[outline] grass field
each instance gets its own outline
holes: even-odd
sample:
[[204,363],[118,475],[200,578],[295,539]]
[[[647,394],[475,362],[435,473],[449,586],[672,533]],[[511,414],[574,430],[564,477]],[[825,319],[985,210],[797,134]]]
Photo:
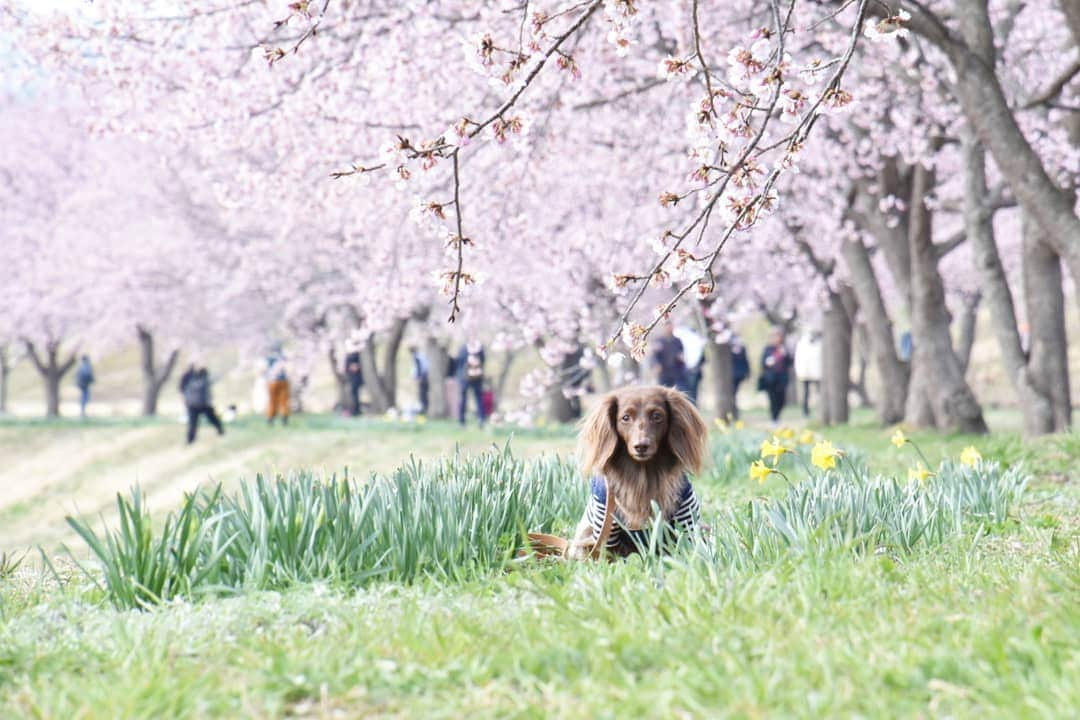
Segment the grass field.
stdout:
[[[1080,443],[1075,434],[1026,443],[1008,432],[986,437],[911,435],[933,466],[973,443],[985,457],[1031,479],[1001,517],[966,508],[941,533],[906,546],[891,535],[955,473],[947,466],[923,486],[906,484],[906,470],[918,460],[911,447],[891,447],[888,432],[863,419],[851,427],[823,432],[852,459],[848,490],[874,483],[861,468],[897,478],[913,504],[865,519],[827,510],[836,489],[793,460],[781,467],[825,514],[802,528],[799,511],[777,516],[788,482],[774,474],[761,486],[746,475],[763,433],[752,429],[731,435],[713,432],[713,465],[697,482],[716,539],[660,559],[634,559],[613,564],[517,565],[509,573],[494,546],[515,541],[485,517],[420,538],[429,521],[391,531],[388,541],[418,547],[418,553],[364,561],[386,566],[384,575],[297,579],[288,574],[180,596],[146,610],[122,609],[58,547],[64,542],[101,583],[96,563],[62,518],[75,507],[116,528],[114,495],[138,481],[147,493],[156,527],[196,484],[214,478],[234,491],[257,471],[387,473],[408,458],[469,457],[505,446],[510,432],[311,417],[284,430],[253,421],[231,425],[224,439],[208,435],[186,449],[179,425],[115,420],[85,424],[9,422],[0,426],[0,552],[41,544],[51,569],[36,554],[0,579],[0,717],[855,717],[1073,717],[1080,697]],[[573,449],[573,431],[557,428],[515,433],[509,447],[525,461],[496,463],[505,479],[541,484],[564,504],[549,513],[526,507],[530,522],[566,532],[584,494],[573,472],[550,458]],[[412,471],[437,494],[484,490],[488,462],[463,459]],[[720,546],[740,536],[762,546]],[[409,512],[388,508],[381,522]]]

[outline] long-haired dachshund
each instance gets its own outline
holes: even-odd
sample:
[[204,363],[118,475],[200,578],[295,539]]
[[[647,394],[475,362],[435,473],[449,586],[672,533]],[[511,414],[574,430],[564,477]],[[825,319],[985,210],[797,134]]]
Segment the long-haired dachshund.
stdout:
[[649,542],[646,527],[652,518],[652,502],[656,503],[668,524],[685,528],[695,526],[699,521],[700,504],[686,473],[700,473],[706,446],[707,427],[694,405],[680,392],[667,387],[624,387],[605,396],[584,422],[579,444],[585,475],[591,477],[591,496],[585,513],[577,527],[570,552],[571,556],[581,558],[588,555],[597,541],[603,523],[607,491],[613,493],[615,501],[615,520],[613,528],[605,544],[608,552],[620,556],[630,555]]

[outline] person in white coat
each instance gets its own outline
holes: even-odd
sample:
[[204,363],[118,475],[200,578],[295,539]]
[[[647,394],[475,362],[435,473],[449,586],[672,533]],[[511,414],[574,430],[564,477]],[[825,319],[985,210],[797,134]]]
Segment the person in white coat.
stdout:
[[795,348],[794,367],[797,379],[801,382],[803,390],[803,408],[804,416],[809,416],[809,407],[810,389],[812,385],[816,385],[820,393],[820,383],[822,378],[823,362],[821,333],[815,330],[804,330]]
[[702,378],[705,346],[706,339],[690,328],[685,326],[680,326],[674,329],[674,335],[683,343],[683,357],[687,372],[686,394],[696,406],[698,400],[698,392]]

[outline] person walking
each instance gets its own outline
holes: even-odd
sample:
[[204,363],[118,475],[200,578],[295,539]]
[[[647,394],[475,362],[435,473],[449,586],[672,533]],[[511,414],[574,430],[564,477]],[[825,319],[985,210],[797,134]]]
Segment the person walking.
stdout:
[[430,383],[429,378],[429,364],[426,356],[421,353],[416,345],[412,345],[409,349],[412,357],[413,365],[413,370],[412,374],[417,384],[419,407],[419,415],[426,415],[428,411]]
[[351,416],[355,417],[360,415],[362,411],[360,397],[360,393],[364,383],[360,350],[355,342],[349,342],[345,359],[345,371],[349,389],[350,406],[348,410]]
[[685,393],[689,390],[687,367],[684,356],[684,346],[681,340],[675,335],[674,326],[670,321],[664,325],[664,332],[657,341],[657,347],[652,356],[652,365],[656,373],[657,383],[664,386],[677,389]]
[[271,426],[275,418],[280,415],[283,423],[287,426],[290,412],[290,390],[287,361],[280,343],[276,343],[267,359],[267,367],[266,374],[268,394],[267,421]]
[[209,375],[205,367],[198,368],[192,363],[181,378],[179,387],[186,407],[188,416],[187,435],[187,444],[192,444],[195,439],[200,415],[204,416],[217,430],[219,435],[224,435],[224,428],[213,407]]
[[773,423],[777,424],[786,400],[786,394],[792,362],[792,358],[784,343],[785,337],[782,329],[775,327],[770,333],[768,345],[764,348],[761,359],[761,373],[758,383],[758,389],[766,392],[768,396],[770,416]]
[[94,383],[95,379],[93,369],[88,355],[83,354],[75,374],[75,381],[80,393],[80,417],[86,418],[86,410],[90,397],[90,386]]
[[750,376],[750,367],[745,346],[738,336],[734,336],[731,343],[733,394],[732,400],[733,406],[733,418],[737,420],[739,415],[737,398],[740,385]]
[[483,424],[486,418],[484,408],[482,395],[483,391],[485,356],[483,345],[475,341],[470,341],[460,349],[455,365],[459,390],[459,397],[458,414],[459,424],[464,425],[467,412],[467,400],[470,389],[473,394],[476,406],[479,423]]
[[803,412],[805,417],[809,416],[809,402],[811,386],[815,386],[819,389],[822,376],[823,362],[821,332],[814,330],[807,330],[802,333],[795,349],[794,366],[796,378],[802,384],[803,394]]
[[691,401],[696,405],[698,400],[698,393],[703,374],[703,367],[705,360],[705,338],[689,327],[681,326],[674,330],[674,335],[682,343],[684,351],[683,355],[686,368],[686,392]]

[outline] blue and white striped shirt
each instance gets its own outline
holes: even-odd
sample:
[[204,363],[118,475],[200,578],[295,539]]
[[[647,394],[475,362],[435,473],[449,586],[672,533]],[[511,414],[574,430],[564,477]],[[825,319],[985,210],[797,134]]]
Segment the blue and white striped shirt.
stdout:
[[[700,519],[700,502],[688,477],[684,474],[677,504],[672,512],[664,517],[666,521],[680,530],[688,530],[698,526]],[[649,529],[628,529],[616,507],[614,521],[610,535],[606,543],[607,549],[614,549],[625,543],[627,549],[637,546],[647,547],[649,543]],[[592,479],[590,499],[586,511],[586,517],[593,531],[593,538],[599,537],[603,526],[607,494],[607,485],[602,477],[597,476]]]

